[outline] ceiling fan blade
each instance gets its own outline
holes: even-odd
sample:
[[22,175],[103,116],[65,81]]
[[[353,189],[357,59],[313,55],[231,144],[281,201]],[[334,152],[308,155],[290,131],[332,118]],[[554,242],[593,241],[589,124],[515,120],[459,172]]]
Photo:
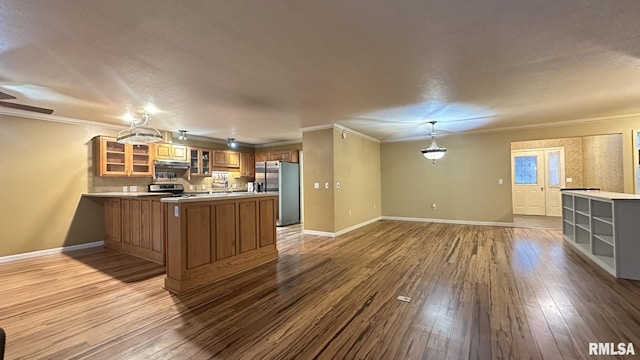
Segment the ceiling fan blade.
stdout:
[[0,101],[0,106],[2,106],[16,109],[29,111],[41,113],[46,114],[52,114],[54,110],[50,109],[32,106],[28,105],[13,103],[2,101]]
[[0,100],[15,99],[16,99],[16,97],[5,93],[4,92],[0,92]]

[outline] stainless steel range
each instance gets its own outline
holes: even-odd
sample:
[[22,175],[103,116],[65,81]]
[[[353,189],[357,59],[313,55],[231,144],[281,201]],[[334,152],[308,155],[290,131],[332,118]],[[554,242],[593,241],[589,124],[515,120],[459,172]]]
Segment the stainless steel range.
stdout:
[[163,184],[152,184],[148,185],[148,192],[153,193],[170,193],[174,196],[184,196],[184,188],[182,184],[174,183],[165,183]]

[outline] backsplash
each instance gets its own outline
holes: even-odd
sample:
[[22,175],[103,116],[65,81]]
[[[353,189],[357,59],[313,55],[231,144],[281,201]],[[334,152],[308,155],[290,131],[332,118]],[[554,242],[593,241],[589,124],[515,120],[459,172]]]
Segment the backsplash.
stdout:
[[[166,177],[154,180],[150,177],[108,177],[92,176],[89,178],[90,184],[89,188],[91,192],[123,192],[123,187],[127,187],[127,192],[133,186],[137,192],[146,192],[149,184],[154,183],[166,183],[170,182],[182,184],[186,192],[208,192],[209,190],[220,191],[224,190],[219,182],[212,185],[212,176],[200,177],[192,177],[190,180],[179,176],[174,178]],[[247,191],[247,184],[250,179],[240,176],[240,172],[226,172],[228,176],[229,190],[236,191]]]

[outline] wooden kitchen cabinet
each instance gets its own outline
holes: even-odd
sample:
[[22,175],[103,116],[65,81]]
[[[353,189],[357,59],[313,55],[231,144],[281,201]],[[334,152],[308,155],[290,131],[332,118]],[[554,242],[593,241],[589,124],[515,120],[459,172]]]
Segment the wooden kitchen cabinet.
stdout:
[[187,161],[188,155],[187,148],[186,146],[169,144],[155,144],[155,159],[166,160]]
[[240,176],[245,177],[251,177],[251,178],[255,177],[255,158],[254,154],[246,153],[240,153]]
[[278,161],[294,162],[298,163],[298,150],[281,150],[277,151],[273,151],[269,152],[269,160],[271,161],[280,160]]
[[164,264],[164,219],[163,205],[160,201],[160,197],[138,199],[136,198],[121,198],[121,251],[150,260],[159,264]]
[[209,149],[205,149],[199,148],[189,147],[189,152],[190,156],[189,160],[190,164],[190,176],[211,176],[211,163],[212,155],[213,151]]
[[118,250],[121,250],[121,199],[117,198],[107,198],[103,200],[104,222],[104,246]]
[[151,176],[153,171],[152,164],[153,159],[152,155],[153,149],[153,145],[141,145],[119,144],[114,137],[97,136],[93,139],[95,175],[100,176]]
[[236,168],[236,169],[240,167],[240,157],[238,152],[232,151],[214,151],[214,158],[213,167],[216,168],[226,169],[229,168]]
[[295,163],[299,162],[298,150],[286,149],[288,150],[281,150],[265,152],[257,153],[255,155],[255,162],[270,161],[276,161],[295,162]]
[[258,153],[255,153],[255,162],[263,162],[268,161],[269,157],[269,153],[267,152],[262,152]]
[[277,259],[278,255],[276,239],[276,210],[277,196],[272,194],[252,194],[231,198],[227,197],[194,199],[188,200],[175,198],[163,200],[169,205],[165,217],[167,224],[167,253],[165,289],[179,294],[205,284],[225,278]]

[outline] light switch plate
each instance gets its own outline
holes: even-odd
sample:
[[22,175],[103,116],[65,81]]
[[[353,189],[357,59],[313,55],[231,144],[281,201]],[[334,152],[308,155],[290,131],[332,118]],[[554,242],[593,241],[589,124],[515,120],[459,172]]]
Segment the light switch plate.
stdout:
[[566,177],[566,183],[571,183],[572,182],[572,178],[568,177],[567,179]]
[[325,189],[329,189],[329,185],[330,187],[329,183],[330,182],[325,182]]
[[314,184],[314,189],[319,189],[319,184],[320,183],[316,182]]
[[503,184],[503,179],[498,179],[498,184],[501,185]]
[[129,186],[129,191],[132,192],[137,192],[137,186]]

